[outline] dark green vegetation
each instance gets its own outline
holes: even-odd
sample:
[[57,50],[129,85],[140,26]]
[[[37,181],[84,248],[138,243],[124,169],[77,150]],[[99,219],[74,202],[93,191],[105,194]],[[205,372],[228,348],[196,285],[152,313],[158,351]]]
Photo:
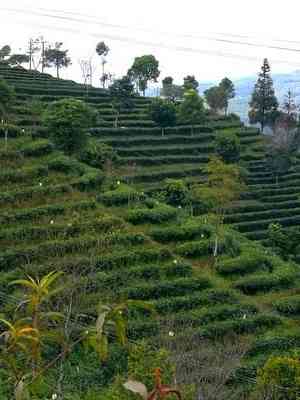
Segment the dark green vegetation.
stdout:
[[[0,246],[0,288],[1,312],[12,315],[18,291],[7,284],[25,273],[42,276],[53,270],[64,271],[64,288],[59,301],[69,305],[71,292],[74,298],[72,317],[73,324],[83,323],[84,315],[97,315],[98,302],[113,303],[126,299],[147,301],[155,306],[158,315],[150,317],[146,312],[136,312],[129,316],[129,340],[133,345],[143,338],[153,346],[162,343],[169,348],[178,343],[177,351],[189,354],[190,349],[198,348],[204,352],[229,338],[248,343],[242,350],[242,362],[230,374],[233,386],[247,391],[255,381],[256,371],[272,353],[284,353],[299,347],[298,317],[299,309],[299,279],[298,266],[284,261],[260,244],[251,241],[236,230],[226,227],[220,238],[218,259],[213,259],[215,228],[209,217],[197,214],[202,204],[194,204],[196,216],[191,217],[189,203],[185,201],[188,186],[204,181],[203,167],[214,150],[216,135],[234,134],[240,141],[240,161],[244,167],[248,187],[226,216],[225,221],[255,240],[265,238],[269,224],[278,221],[284,226],[300,224],[299,191],[299,160],[295,158],[289,171],[277,181],[267,169],[263,142],[256,129],[247,129],[233,116],[214,118],[200,125],[178,125],[161,131],[148,116],[149,99],[136,97],[133,109],[119,114],[119,128],[113,128],[115,117],[108,92],[69,82],[52,78],[46,75],[1,67],[0,73],[14,88],[16,95],[9,123],[12,127],[7,147],[0,150],[1,213]],[[79,159],[64,154],[53,145],[45,129],[30,107],[31,103],[37,97],[43,105],[69,97],[80,99],[99,111],[98,121],[90,130],[89,142],[112,146],[118,157],[117,163],[105,163],[100,156],[98,165],[91,166],[92,155]],[[123,376],[132,371],[134,360],[128,356],[127,351],[114,344],[107,364],[100,364],[94,353],[77,350],[66,362],[62,384],[69,397],[77,400],[129,398],[126,393],[119,394],[118,382],[114,380],[117,373]],[[48,397],[55,391],[59,371],[55,370],[47,376],[39,399]],[[2,399],[8,399],[7,386],[1,381]],[[169,180],[163,191],[165,178],[182,179],[184,184]],[[232,390],[224,384],[220,390]],[[182,362],[181,369],[190,367]]]

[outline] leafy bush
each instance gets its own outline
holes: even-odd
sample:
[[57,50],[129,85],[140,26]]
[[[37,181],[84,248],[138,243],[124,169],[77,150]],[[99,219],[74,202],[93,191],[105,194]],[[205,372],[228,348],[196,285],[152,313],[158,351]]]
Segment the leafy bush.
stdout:
[[182,206],[188,203],[189,191],[187,186],[183,180],[167,179],[164,186],[163,191],[164,191],[165,199],[167,203],[173,206]]
[[122,205],[129,204],[129,202],[140,200],[141,201],[145,199],[145,195],[138,192],[134,189],[126,185],[119,185],[116,190],[107,191],[105,192],[99,196],[99,200],[103,202],[106,206],[118,206]]
[[180,296],[193,291],[206,289],[211,286],[210,281],[206,278],[181,278],[176,280],[170,281],[166,281],[153,284],[145,284],[137,285],[134,287],[128,287],[121,291],[121,294],[125,297],[131,299],[147,300],[153,298],[165,297],[172,296]]
[[25,134],[25,131],[24,131],[19,127],[15,125],[11,124],[4,124],[0,123],[0,137],[4,137],[6,134],[7,132],[7,137],[10,138],[14,138],[19,137]]
[[213,228],[209,225],[205,225],[201,222],[191,220],[183,225],[167,227],[168,228],[156,228],[150,231],[150,236],[155,240],[164,243],[181,241],[192,240],[200,236],[207,239],[211,234]]
[[239,274],[246,274],[254,272],[258,270],[269,270],[271,273],[273,269],[273,265],[272,261],[268,255],[261,252],[262,251],[257,251],[253,249],[251,251],[242,253],[242,255],[236,258],[231,259],[222,261],[219,262],[217,266],[217,270],[220,274],[224,275]]
[[295,281],[295,273],[282,273],[280,274],[261,274],[253,275],[249,277],[241,279],[234,283],[234,288],[241,290],[243,293],[251,295],[255,294],[258,292],[265,292],[278,289],[291,287]]
[[226,162],[236,162],[239,160],[240,154],[240,141],[238,137],[235,133],[231,132],[227,132],[225,131],[223,132],[219,132],[216,137],[215,149],[217,154]]
[[96,114],[94,110],[90,108],[87,104],[80,100],[70,98],[68,99],[64,99],[53,102],[46,111],[43,116],[43,123],[47,126],[49,131],[56,146],[67,153],[80,152],[87,142],[87,136],[85,130],[95,122],[96,118]]
[[176,109],[174,103],[168,100],[164,100],[160,98],[156,98],[150,104],[148,112],[151,119],[162,128],[169,126],[174,126],[176,123]]
[[273,315],[267,314],[257,314],[259,315],[250,316],[244,319],[229,320],[212,323],[208,324],[202,328],[199,329],[197,333],[201,338],[214,339],[221,338],[229,334],[247,334],[256,332],[271,328],[277,325],[282,324],[280,318]]
[[274,308],[279,312],[285,315],[298,315],[300,312],[300,295],[297,295],[289,297],[276,301],[274,304]]
[[52,152],[53,150],[53,145],[46,139],[41,139],[29,143],[23,146],[22,146],[21,150],[20,150],[23,155],[28,156],[37,157],[45,155]]
[[111,146],[107,145],[107,144],[89,140],[87,145],[84,149],[79,155],[80,161],[84,162],[90,166],[103,169],[103,168],[108,161],[115,162],[117,159],[117,155]]
[[141,224],[148,223],[159,224],[168,221],[177,217],[177,210],[170,206],[165,205],[161,204],[163,205],[158,205],[152,209],[142,208],[137,208],[131,211],[127,214],[126,219],[130,222],[134,224]]

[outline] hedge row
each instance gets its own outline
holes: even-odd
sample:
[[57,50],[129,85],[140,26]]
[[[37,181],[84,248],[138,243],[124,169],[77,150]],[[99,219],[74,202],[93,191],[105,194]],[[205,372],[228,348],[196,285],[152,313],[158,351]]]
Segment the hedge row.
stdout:
[[272,273],[274,267],[272,261],[268,255],[254,249],[253,250],[245,253],[235,258],[230,259],[219,262],[217,266],[217,271],[222,275],[227,276],[225,275],[240,274],[242,275],[254,272],[258,270],[267,270]]
[[300,312],[300,295],[294,295],[296,296],[291,296],[287,298],[282,299],[275,302],[274,307],[277,311],[285,315],[298,315]]
[[41,177],[44,177],[48,175],[48,167],[44,165],[40,165],[36,167],[27,167],[20,169],[6,169],[5,171],[1,172],[0,173],[0,183],[4,184],[15,183],[22,183],[30,181],[30,182],[34,179]]
[[34,84],[26,85],[21,85],[19,81],[15,87],[16,94],[17,93],[36,95],[67,96],[76,97],[86,97],[87,95],[91,95],[96,98],[99,97],[107,99],[109,93],[101,90],[92,90],[88,92],[86,89],[82,88],[83,89],[69,87],[63,88],[60,86],[55,87],[55,83],[51,83],[48,87],[43,84],[41,85],[32,85]]
[[128,268],[125,270],[118,270],[106,273],[102,272],[95,274],[92,285],[96,285],[97,289],[100,290],[106,288],[115,289],[119,289],[129,284],[128,282],[143,280],[150,281],[154,281],[184,277],[190,277],[192,274],[192,269],[191,265],[183,262],[178,262],[177,264],[171,263],[164,265],[151,264],[147,265],[140,265]]
[[231,290],[225,289],[209,289],[199,293],[188,294],[183,297],[174,297],[159,299],[153,302],[155,308],[159,313],[163,314],[167,314],[184,310],[189,310],[195,308],[199,306],[203,306],[228,303],[226,304],[232,304],[237,302],[238,298],[235,292]]
[[45,206],[40,206],[38,207],[19,210],[13,213],[11,212],[3,212],[0,218],[0,224],[4,224],[16,222],[22,222],[29,221],[40,218],[46,216],[51,216],[60,215],[65,213],[69,211],[79,211],[91,209],[95,209],[97,205],[95,200],[84,200],[71,203],[66,203],[56,204]]
[[177,217],[178,210],[172,207],[167,205],[162,204],[156,206],[152,209],[146,208],[137,208],[132,210],[128,212],[126,216],[126,220],[134,224],[144,224],[146,223],[159,224],[163,222],[169,221]]
[[287,201],[279,203],[271,203],[265,204],[261,203],[253,204],[248,204],[245,202],[238,204],[238,206],[234,207],[229,210],[230,213],[239,214],[245,213],[249,213],[253,212],[254,213],[262,211],[267,211],[271,209],[292,209],[299,208],[300,204],[300,200],[298,198],[297,200]]
[[105,192],[97,198],[107,206],[118,206],[128,204],[133,201],[137,201],[137,200],[141,201],[145,199],[145,197],[144,193],[140,193],[138,192],[134,189],[128,186],[124,185],[120,185],[117,189]]
[[123,248],[115,248],[114,252],[100,257],[77,257],[74,259],[61,260],[60,265],[60,269],[67,271],[77,271],[83,272],[92,270],[105,271],[109,271],[130,267],[135,264],[146,263],[159,263],[167,260],[172,257],[172,253],[167,249],[158,247],[154,248],[144,247],[140,249],[136,249],[132,248],[127,250]]
[[82,177],[75,179],[69,183],[51,185],[43,186],[33,186],[20,190],[13,191],[9,192],[4,192],[0,194],[0,204],[12,203],[16,201],[25,200],[41,196],[55,196],[59,194],[71,192],[73,188],[82,191],[89,190],[93,189],[102,184],[104,177],[102,173],[94,170],[83,175]]
[[181,296],[191,292],[206,289],[210,287],[211,285],[210,281],[206,278],[181,278],[171,281],[164,281],[153,284],[143,284],[137,285],[133,287],[127,287],[120,291],[120,295],[126,298],[140,300],[148,300],[163,297],[171,297]]
[[146,183],[147,182],[157,182],[161,181],[165,179],[176,178],[183,178],[188,177],[197,176],[201,175],[201,171],[200,171],[198,166],[198,168],[192,168],[186,169],[181,165],[179,164],[177,170],[173,170],[173,169],[169,171],[165,168],[158,171],[146,173],[137,173],[135,176],[125,177],[132,180],[132,181],[137,183],[140,182]]
[[286,273],[276,274],[261,274],[253,275],[249,277],[243,278],[237,281],[233,284],[233,288],[241,290],[245,294],[253,295],[259,292],[269,292],[267,291],[282,289],[291,287],[295,282],[296,277],[295,273],[287,272]]
[[54,147],[52,143],[45,139],[41,139],[39,140],[33,141],[23,146],[22,147],[20,151],[24,156],[38,157],[41,156],[51,153],[53,151]]
[[281,319],[276,316],[268,314],[257,314],[259,315],[250,316],[244,319],[240,319],[223,321],[207,324],[206,326],[199,329],[196,334],[198,336],[202,339],[219,339],[223,338],[227,335],[232,334],[248,334],[257,332],[272,328],[282,323]]
[[253,344],[250,349],[247,353],[248,356],[256,356],[260,354],[265,354],[269,352],[284,352],[296,347],[300,347],[300,333],[295,331],[295,334],[279,335],[267,337],[263,337],[256,340]]
[[123,157],[119,160],[122,165],[126,164],[127,165],[131,163],[135,163],[139,165],[147,166],[164,165],[168,164],[193,163],[206,163],[209,159],[209,155],[188,156],[178,155],[180,156],[176,156],[156,157]]
[[107,232],[111,231],[113,229],[117,229],[124,228],[124,220],[115,216],[103,216],[92,222],[78,223],[76,221],[72,224],[55,224],[48,226],[27,226],[27,225],[17,228],[11,228],[3,230],[0,230],[0,240],[9,240],[13,241],[18,240],[47,240],[54,239],[59,237],[66,238],[69,236],[74,236],[79,234],[84,231]]
[[197,145],[192,146],[188,145],[187,146],[183,145],[179,147],[175,146],[163,146],[159,147],[157,146],[151,147],[129,148],[123,149],[119,147],[115,149],[120,157],[140,157],[176,155],[187,155],[185,154],[194,155],[212,153],[214,149],[213,145],[209,144],[207,145],[201,145],[197,146]]
[[147,242],[147,237],[140,233],[134,234],[116,233],[105,235],[100,238],[93,236],[82,236],[74,238],[44,242],[34,246],[18,248],[0,253],[0,270],[7,270],[35,260],[44,259],[50,257],[63,256],[66,254],[87,251],[91,249],[102,249],[112,244],[137,245]]
[[296,215],[292,217],[290,217],[277,219],[259,220],[252,222],[248,222],[238,223],[234,225],[240,232],[249,232],[267,229],[270,224],[276,222],[280,223],[283,226],[290,226],[299,225],[300,221],[300,215]]
[[156,137],[158,136],[144,136],[140,137],[139,135],[127,138],[114,138],[114,136],[108,139],[102,140],[104,142],[114,147],[122,147],[123,149],[128,148],[142,146],[155,146],[170,145],[193,144],[208,143],[213,141],[216,135],[212,134],[202,133],[192,137],[191,136],[175,135],[170,134],[166,136]]
[[[114,137],[120,136],[127,137],[138,136],[143,137],[144,135],[148,136],[151,135],[162,136],[162,130],[159,128],[91,128],[90,131],[93,135],[101,137],[111,136]],[[164,129],[164,135],[179,135],[190,134],[213,133],[213,128],[206,126],[192,126],[168,127]]]
[[156,228],[150,231],[150,235],[153,239],[162,243],[166,243],[174,241],[181,241],[192,240],[198,237],[205,238],[207,239],[211,235],[212,229],[211,227],[202,223],[198,222],[190,221],[190,222],[180,226],[173,226],[165,228]]
[[226,217],[226,222],[229,223],[236,223],[252,221],[263,220],[274,218],[282,218],[291,216],[296,214],[300,214],[300,208],[294,208],[290,209],[272,209],[267,211],[263,211],[251,213],[241,213],[233,215],[227,216]]

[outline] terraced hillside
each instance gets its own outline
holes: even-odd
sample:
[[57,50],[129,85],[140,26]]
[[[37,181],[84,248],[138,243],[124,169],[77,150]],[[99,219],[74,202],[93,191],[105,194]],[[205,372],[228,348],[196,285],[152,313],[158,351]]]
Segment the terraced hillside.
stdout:
[[[261,246],[228,227],[220,244],[221,254],[216,265],[211,256],[215,231],[206,216],[190,217],[187,210],[172,207],[159,202],[151,197],[152,192],[160,188],[162,181],[168,177],[185,178],[189,183],[204,179],[200,167],[204,165],[213,149],[212,141],[219,129],[237,130],[243,143],[242,160],[249,170],[248,189],[226,220],[254,238],[263,238],[268,225],[272,220],[288,224],[298,223],[298,164],[275,185],[265,166],[263,145],[256,130],[245,128],[235,121],[217,121],[205,126],[167,128],[163,137],[159,128],[149,127],[144,112],[148,99],[136,99],[136,114],[126,127],[117,129],[109,127],[110,101],[105,91],[91,88],[87,100],[101,110],[104,122],[90,131],[98,140],[111,144],[118,152],[121,161],[113,177],[107,179],[102,171],[90,167],[58,152],[47,138],[31,138],[28,133],[33,121],[28,111],[28,101],[38,95],[43,102],[70,95],[86,99],[86,88],[80,85],[40,75],[36,78],[24,71],[9,70],[1,73],[14,84],[17,94],[15,114],[20,128],[26,128],[17,138],[9,137],[7,147],[0,150],[0,179],[2,190],[0,196],[0,303],[4,313],[13,314],[17,292],[7,283],[25,273],[42,275],[55,269],[64,271],[65,291],[61,300],[67,302],[72,288],[77,294],[76,323],[89,324],[83,316],[88,312],[96,317],[99,300],[114,302],[124,299],[146,300],[154,304],[158,314],[152,317],[142,312],[130,315],[130,341],[137,341],[144,338],[155,344],[162,341],[171,347],[172,343],[183,338],[194,338],[198,347],[211,345],[229,335],[247,339],[249,346],[240,366],[233,375],[233,381],[246,387],[254,384],[256,370],[271,353],[282,353],[300,347],[299,322],[300,303],[298,266],[284,262]],[[99,369],[88,367],[97,360],[83,353],[78,355],[82,362],[85,385],[75,379],[66,383],[70,392],[85,393],[90,382],[104,382],[103,374]],[[55,371],[47,378],[50,386],[57,380]],[[182,348],[182,352],[189,352],[189,348]],[[173,333],[169,335],[170,325]]]
[[[64,271],[65,292],[63,297],[67,302],[70,286],[78,290],[77,312],[96,314],[99,297],[113,303],[124,298],[145,300],[154,304],[159,316],[150,318],[142,314],[132,315],[129,332],[131,340],[147,339],[156,342],[158,334],[166,335],[163,340],[173,340],[187,336],[200,342],[207,340],[212,343],[228,334],[249,337],[252,344],[245,358],[244,365],[236,374],[237,381],[245,384],[255,377],[255,370],[273,350],[282,352],[299,346],[299,335],[297,317],[299,310],[298,288],[299,284],[299,269],[267,253],[263,247],[250,242],[238,233],[228,230],[221,243],[222,254],[215,268],[210,255],[213,244],[214,229],[204,217],[190,218],[185,211],[158,203],[140,192],[132,191],[132,198],[119,198],[120,186],[116,183],[107,187],[100,172],[65,156],[55,150],[47,140],[33,140],[29,138],[10,139],[8,149],[0,151],[1,183],[6,186],[0,197],[0,231],[1,307],[4,312],[11,313],[15,305],[11,300],[16,296],[8,282],[27,273],[32,275],[43,274],[55,269]],[[175,336],[169,337],[166,330],[171,323]],[[90,379],[97,379],[97,370],[89,370]],[[80,390],[73,381],[71,390]],[[55,374],[48,379],[55,381]],[[79,319],[82,325],[87,321]]]

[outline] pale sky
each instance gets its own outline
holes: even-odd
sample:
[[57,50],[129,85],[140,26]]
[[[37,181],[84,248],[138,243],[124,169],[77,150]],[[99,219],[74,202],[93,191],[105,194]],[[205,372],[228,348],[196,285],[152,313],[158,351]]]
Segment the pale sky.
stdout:
[[137,55],[152,54],[160,61],[161,78],[170,75],[174,77],[176,82],[180,83],[185,75],[194,74],[199,81],[217,80],[227,76],[233,79],[258,73],[263,57],[269,57],[273,72],[289,72],[300,68],[300,39],[299,26],[300,2],[296,0],[250,0],[187,0],[183,1],[173,0],[87,0],[83,1],[69,0],[52,0],[48,2],[35,0],[0,0],[0,46],[8,44],[16,51],[27,48],[29,38],[43,35],[48,42],[62,41],[69,52],[73,65],[62,72],[61,77],[80,80],[81,76],[78,61],[92,56],[96,68],[94,84],[100,75],[100,59],[95,53],[95,47],[98,41],[104,41],[111,48],[107,60],[107,70],[118,76],[125,74]]

